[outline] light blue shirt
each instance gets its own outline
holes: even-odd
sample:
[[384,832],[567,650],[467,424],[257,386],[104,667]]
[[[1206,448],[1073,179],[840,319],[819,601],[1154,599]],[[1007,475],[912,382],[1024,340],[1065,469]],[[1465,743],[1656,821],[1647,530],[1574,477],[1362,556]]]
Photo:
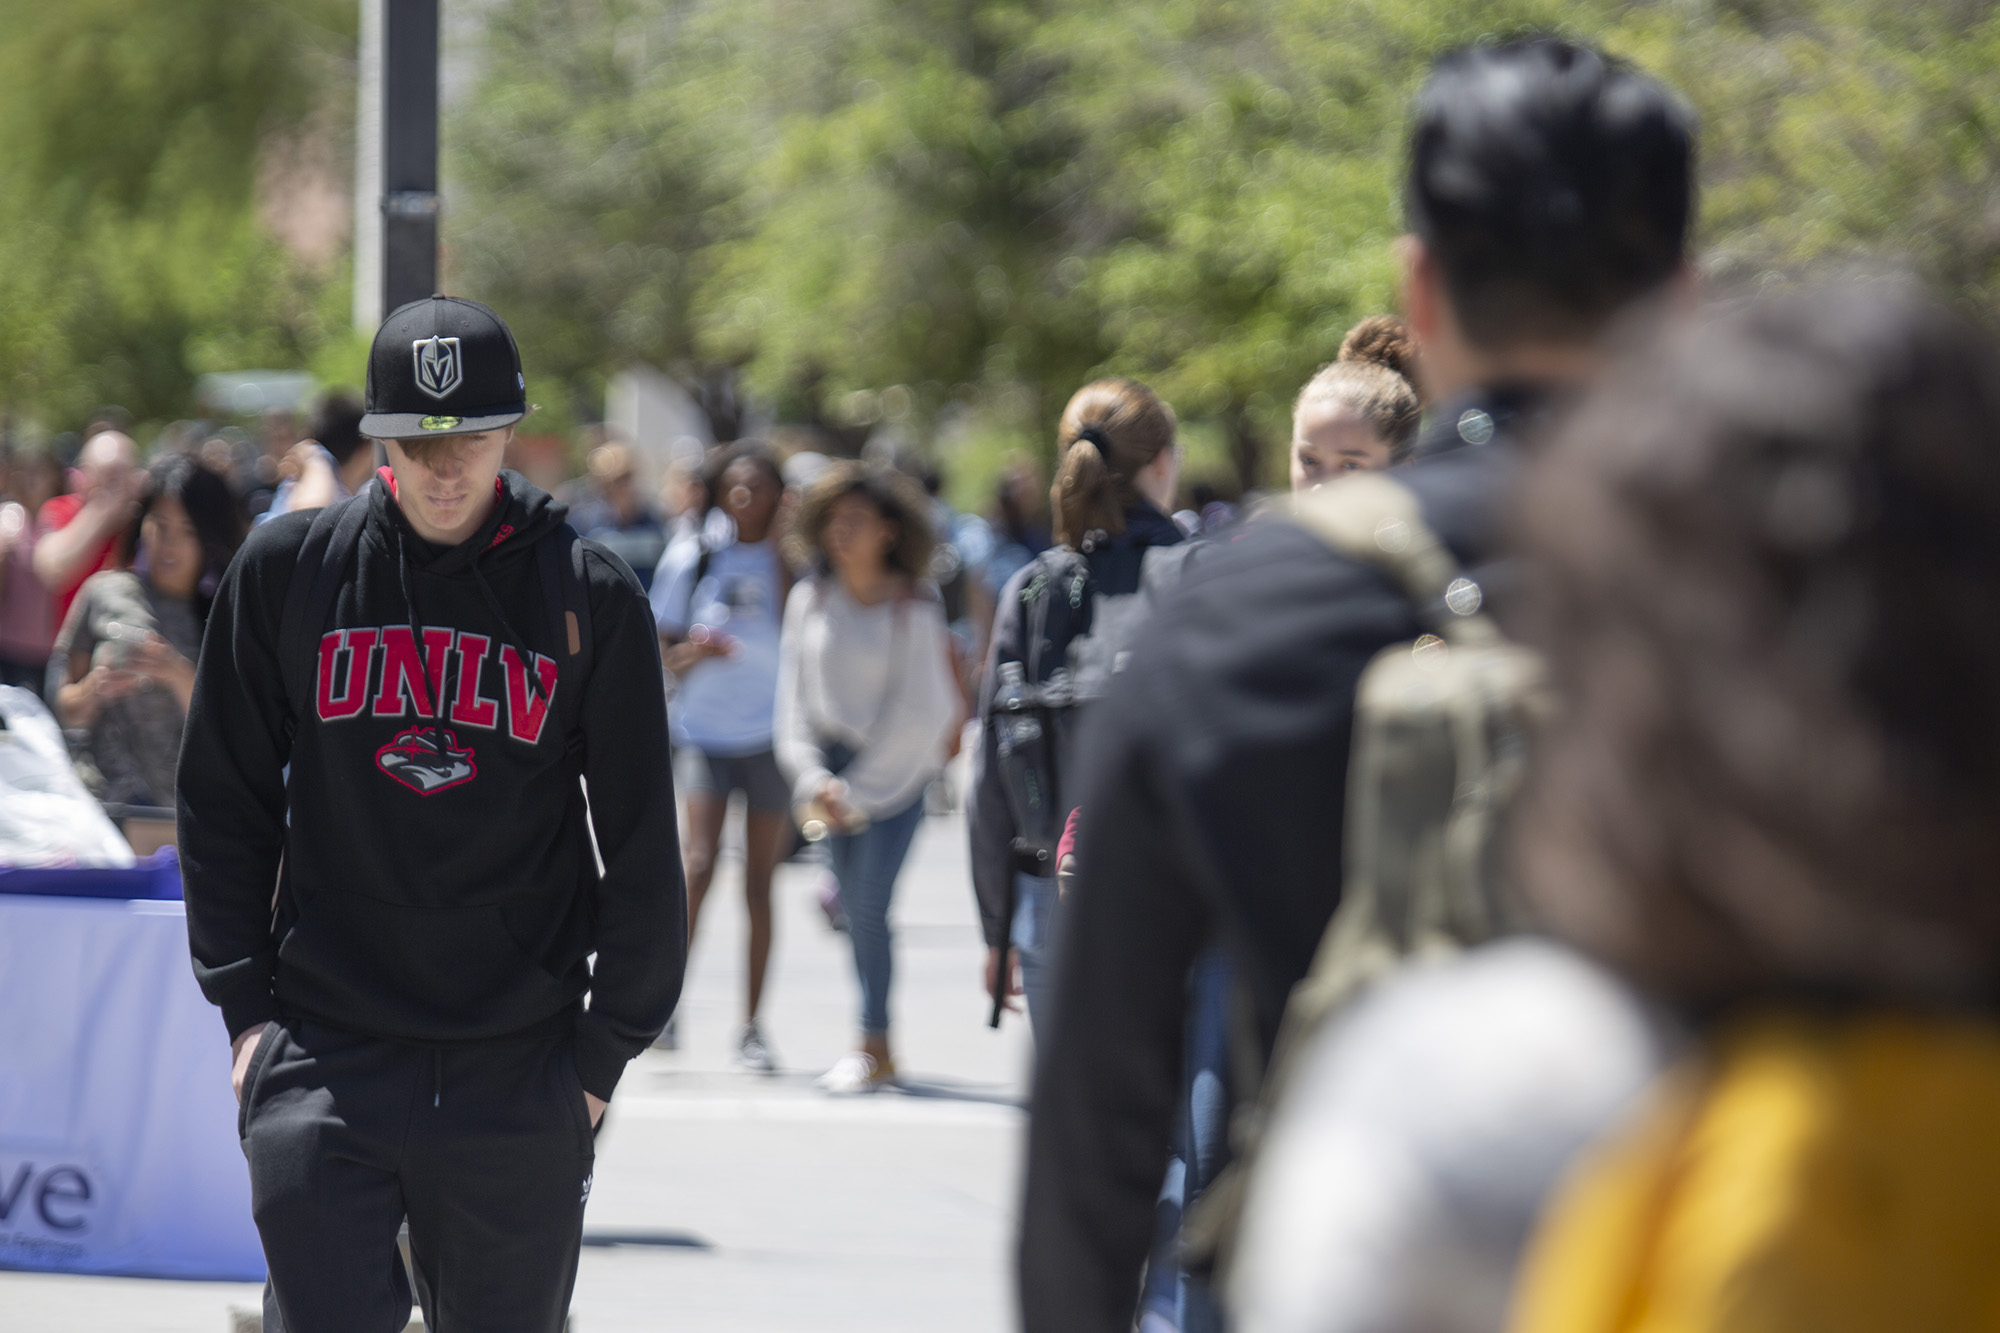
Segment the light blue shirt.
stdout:
[[736,641],[733,653],[701,662],[682,678],[669,710],[674,741],[719,756],[741,756],[771,749],[783,606],[783,572],[773,543],[730,544],[712,552],[698,584],[694,579],[703,548],[701,540],[686,536],[672,543],[659,561],[649,597],[659,629],[682,639],[698,624]]

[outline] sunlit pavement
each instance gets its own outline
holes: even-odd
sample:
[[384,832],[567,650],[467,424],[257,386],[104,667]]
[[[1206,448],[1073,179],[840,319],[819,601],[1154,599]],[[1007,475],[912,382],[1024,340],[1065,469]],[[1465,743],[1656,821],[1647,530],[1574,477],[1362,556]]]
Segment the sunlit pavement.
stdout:
[[[776,887],[779,921],[764,1028],[786,1072],[764,1077],[734,1071],[729,1058],[741,1010],[743,917],[738,864],[724,862],[701,926],[680,1017],[681,1051],[646,1053],[627,1073],[602,1134],[572,1320],[577,1333],[668,1330],[787,1333],[851,1330],[999,1330],[1012,1326],[1007,1280],[1029,1045],[1025,1024],[1012,1015],[997,1035],[986,1027],[980,977],[983,955],[969,885],[962,820],[937,816],[924,822],[898,890],[894,1033],[907,1090],[841,1100],[818,1094],[811,1080],[851,1046],[858,1000],[845,936],[831,933],[813,898],[820,868],[808,863],[783,866]],[[255,1305],[255,1286],[61,1277],[0,1272],[0,1328],[19,1333],[228,1333],[230,1305]]]

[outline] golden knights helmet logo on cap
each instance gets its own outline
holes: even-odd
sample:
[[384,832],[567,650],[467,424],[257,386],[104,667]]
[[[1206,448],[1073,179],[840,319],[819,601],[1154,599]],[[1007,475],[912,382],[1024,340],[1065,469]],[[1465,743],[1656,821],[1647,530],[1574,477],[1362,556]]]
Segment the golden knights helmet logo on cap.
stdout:
[[412,345],[415,367],[415,381],[418,388],[435,399],[444,399],[459,386],[463,378],[459,337],[433,337],[415,340]]

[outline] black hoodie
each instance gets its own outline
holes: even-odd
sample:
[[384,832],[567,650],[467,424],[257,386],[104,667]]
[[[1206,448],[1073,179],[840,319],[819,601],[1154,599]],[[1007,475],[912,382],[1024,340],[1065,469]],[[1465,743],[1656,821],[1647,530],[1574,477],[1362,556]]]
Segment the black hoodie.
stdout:
[[[584,1089],[608,1101],[626,1063],[661,1031],[678,998],[685,962],[685,905],[656,632],[647,602],[628,570],[596,549],[585,547],[594,659],[580,705],[561,697],[556,620],[546,608],[534,544],[559,530],[565,508],[513,473],[501,474],[497,509],[470,540],[446,549],[420,539],[403,516],[385,472],[363,493],[368,515],[326,627],[316,627],[315,696],[299,712],[295,739],[278,650],[281,610],[312,513],[287,514],[255,530],[225,574],[209,619],[179,761],[179,844],[195,973],[233,1035],[279,1015],[307,1017],[362,1034],[418,1043],[457,1043],[574,1027],[576,1064]],[[590,815],[604,869],[597,877],[564,723],[580,720]]]

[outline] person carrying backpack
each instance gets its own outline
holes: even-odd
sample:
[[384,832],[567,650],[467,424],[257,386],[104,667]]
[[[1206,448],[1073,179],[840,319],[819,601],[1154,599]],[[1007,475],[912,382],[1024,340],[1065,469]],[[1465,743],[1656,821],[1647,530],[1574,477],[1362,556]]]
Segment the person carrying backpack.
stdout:
[[[1025,987],[1030,1022],[1039,1025],[1046,1015],[1048,957],[1056,903],[1056,848],[1076,801],[1070,788],[1077,714],[1106,691],[1143,610],[1142,579],[1163,579],[1185,537],[1170,517],[1181,468],[1175,414],[1149,387],[1131,379],[1104,379],[1078,389],[1060,418],[1058,476],[1051,490],[1055,546],[1039,554],[1008,581],[999,596],[980,696],[981,733],[968,804],[973,884],[988,952],[985,980],[996,1024],[1002,1007]],[[1019,957],[1018,981],[1009,954]]]
[[[1029,1333],[1130,1327],[1180,1081],[1189,964],[1211,940],[1227,945],[1237,981],[1241,1060],[1255,1071],[1269,1055],[1292,987],[1304,976],[1341,896],[1342,830],[1356,681],[1380,650],[1425,633],[1419,610],[1376,565],[1343,555],[1301,523],[1260,522],[1220,545],[1136,636],[1122,683],[1097,712],[1080,779],[1079,869],[1034,1096],[1020,1243],[1020,1298]],[[1550,403],[1600,367],[1604,331],[1633,303],[1667,293],[1682,276],[1693,205],[1692,118],[1665,89],[1632,69],[1573,42],[1549,38],[1473,46],[1440,59],[1417,102],[1405,185],[1404,312],[1416,338],[1426,397],[1435,404],[1412,461],[1393,475],[1450,558],[1505,609],[1495,515],[1514,474],[1521,440]]]
[[1231,1292],[1244,1333],[1421,1327],[1442,1333],[1986,1328],[2000,1294],[1991,1256],[2000,1235],[2000,1025],[1992,1009],[2000,936],[1988,883],[2000,845],[1989,811],[2000,788],[1999,634],[1965,610],[2000,594],[2000,459],[1989,425],[2000,404],[2000,345],[1911,287],[1832,285],[1714,309],[1635,349],[1586,401],[1523,480],[1518,542],[1537,572],[1521,633],[1542,655],[1561,696],[1516,820],[1513,891],[1535,930],[1384,981],[1304,1049],[1254,1175]]
[[180,757],[179,842],[194,970],[229,1031],[254,1211],[269,1267],[264,1328],[292,1333],[402,1327],[413,1296],[396,1245],[404,1220],[426,1326],[555,1331],[564,1326],[592,1178],[594,1131],[627,1063],[661,1031],[678,998],[686,955],[685,911],[657,643],[651,613],[629,569],[565,525],[563,506],[499,464],[527,402],[518,349],[500,317],[473,301],[433,296],[392,312],[371,347],[363,433],[385,442],[390,464],[359,495],[321,511],[289,513],[255,530],[223,579],[210,612]]

